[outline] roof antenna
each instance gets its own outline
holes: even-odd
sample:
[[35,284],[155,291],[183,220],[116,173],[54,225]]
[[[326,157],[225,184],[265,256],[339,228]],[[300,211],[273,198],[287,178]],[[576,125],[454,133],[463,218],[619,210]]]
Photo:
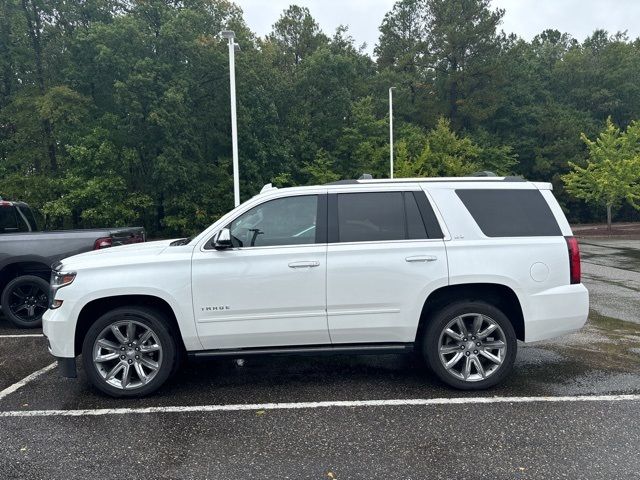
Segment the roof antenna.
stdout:
[[371,174],[367,173],[363,173],[358,179],[359,180],[372,180],[373,178]]

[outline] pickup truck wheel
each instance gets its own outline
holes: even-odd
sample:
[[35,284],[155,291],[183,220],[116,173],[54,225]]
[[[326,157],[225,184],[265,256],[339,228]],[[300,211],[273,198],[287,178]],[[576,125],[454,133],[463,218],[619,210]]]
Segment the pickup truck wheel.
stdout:
[[90,327],[84,339],[82,353],[84,369],[90,382],[101,391],[113,397],[139,397],[147,395],[159,388],[171,374],[177,353],[176,344],[170,333],[167,320],[160,312],[142,307],[120,307],[104,314]]
[[502,311],[492,305],[479,301],[455,303],[441,310],[434,315],[426,329],[423,344],[423,353],[431,370],[445,383],[455,388],[465,390],[481,390],[495,385],[501,381],[510,373],[516,356],[517,342],[512,324]]
[[32,275],[24,275],[14,279],[8,283],[3,292],[1,298],[2,310],[7,319],[17,326],[23,328],[35,328],[41,326],[42,322],[42,317],[48,308],[48,297],[49,283],[40,277]]

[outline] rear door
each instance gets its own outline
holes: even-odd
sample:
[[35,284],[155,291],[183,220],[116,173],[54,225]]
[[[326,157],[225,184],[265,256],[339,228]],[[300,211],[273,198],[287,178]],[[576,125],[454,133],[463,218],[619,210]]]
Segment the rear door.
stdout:
[[329,241],[327,255],[327,310],[330,336],[333,344],[348,343],[409,342],[414,341],[422,303],[431,291],[448,283],[447,260],[442,231],[427,197],[423,191],[417,190],[385,190],[348,193],[334,193],[329,195]]

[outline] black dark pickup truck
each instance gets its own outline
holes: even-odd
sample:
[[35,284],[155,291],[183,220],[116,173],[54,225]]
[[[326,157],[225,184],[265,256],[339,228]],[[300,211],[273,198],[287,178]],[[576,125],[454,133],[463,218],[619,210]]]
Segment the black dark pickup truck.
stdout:
[[61,259],[87,251],[132,243],[145,242],[145,230],[141,227],[80,230],[50,231],[39,232],[32,211],[25,202],[0,200],[0,302],[3,315],[18,327],[38,327],[41,323],[41,317],[48,308],[48,294],[50,270],[51,265]]

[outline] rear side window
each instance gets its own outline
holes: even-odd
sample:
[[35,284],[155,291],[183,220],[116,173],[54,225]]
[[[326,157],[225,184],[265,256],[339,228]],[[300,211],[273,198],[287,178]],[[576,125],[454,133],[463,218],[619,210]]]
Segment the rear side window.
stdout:
[[558,236],[562,235],[556,220],[542,194],[537,190],[489,189],[458,189],[456,193],[472,216],[484,234],[489,237],[549,236]]
[[402,192],[380,192],[378,193],[354,193],[338,195],[338,218],[339,242],[379,241],[390,240],[406,240],[404,213],[404,209]]
[[[434,214],[423,192],[369,192],[365,193],[350,193],[331,195],[329,203],[331,215],[336,217],[330,224],[330,242],[361,242],[437,238],[442,238],[442,234]],[[435,225],[431,225],[432,219]]]

